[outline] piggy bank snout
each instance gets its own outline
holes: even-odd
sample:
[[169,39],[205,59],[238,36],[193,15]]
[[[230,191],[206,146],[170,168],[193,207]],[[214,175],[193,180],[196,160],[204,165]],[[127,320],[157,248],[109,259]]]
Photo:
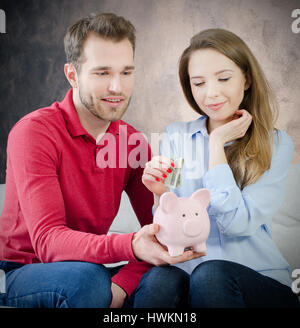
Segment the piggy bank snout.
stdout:
[[196,219],[189,219],[185,221],[183,225],[183,230],[184,234],[190,237],[193,237],[198,235],[201,233],[202,229],[201,221]]

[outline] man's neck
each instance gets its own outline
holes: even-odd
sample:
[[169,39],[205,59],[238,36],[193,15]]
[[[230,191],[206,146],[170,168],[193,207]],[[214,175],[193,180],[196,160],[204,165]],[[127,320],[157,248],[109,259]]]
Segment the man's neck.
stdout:
[[76,95],[74,91],[73,94],[73,102],[79,118],[81,124],[86,131],[97,140],[97,137],[102,134],[106,132],[111,122],[108,122],[101,119],[92,114],[89,110],[87,110]]

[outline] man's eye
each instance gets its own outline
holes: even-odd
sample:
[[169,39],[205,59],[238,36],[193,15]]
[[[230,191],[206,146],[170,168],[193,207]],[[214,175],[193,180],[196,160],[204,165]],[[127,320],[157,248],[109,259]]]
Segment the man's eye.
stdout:
[[96,75],[103,76],[107,75],[109,73],[107,72],[97,72]]

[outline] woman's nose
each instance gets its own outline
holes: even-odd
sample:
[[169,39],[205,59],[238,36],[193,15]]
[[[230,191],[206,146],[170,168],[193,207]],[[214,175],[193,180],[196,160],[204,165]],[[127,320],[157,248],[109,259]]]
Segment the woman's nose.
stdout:
[[218,96],[219,95],[219,91],[220,91],[218,86],[217,83],[213,82],[209,82],[211,83],[207,83],[206,96],[210,98],[214,98]]

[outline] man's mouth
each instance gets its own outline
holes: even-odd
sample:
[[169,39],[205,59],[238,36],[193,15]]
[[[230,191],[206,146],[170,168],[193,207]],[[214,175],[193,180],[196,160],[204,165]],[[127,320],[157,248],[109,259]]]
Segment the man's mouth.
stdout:
[[125,99],[124,97],[106,97],[101,99],[103,101],[111,106],[116,107],[120,105]]

